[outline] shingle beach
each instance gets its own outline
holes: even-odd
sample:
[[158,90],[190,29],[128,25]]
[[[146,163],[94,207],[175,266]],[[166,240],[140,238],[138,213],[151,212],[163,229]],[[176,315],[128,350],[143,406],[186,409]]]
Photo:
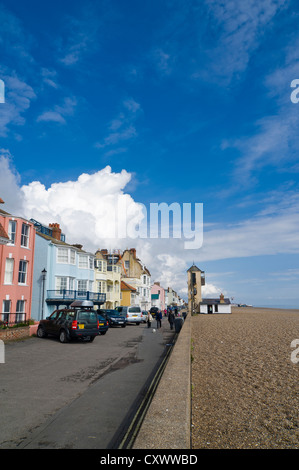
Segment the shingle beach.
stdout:
[[291,358],[291,353],[296,350],[291,345],[292,341],[299,338],[299,310],[266,309],[249,307],[244,308],[232,307],[232,314],[199,315],[192,317],[191,351],[192,359],[192,449],[274,449],[299,448],[299,363],[293,361],[299,358],[299,353]]

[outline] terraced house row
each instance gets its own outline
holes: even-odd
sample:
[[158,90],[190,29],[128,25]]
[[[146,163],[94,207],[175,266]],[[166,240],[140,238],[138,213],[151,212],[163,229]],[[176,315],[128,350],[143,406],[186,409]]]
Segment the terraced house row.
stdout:
[[[152,284],[150,272],[138,257],[134,248],[123,251],[117,250],[110,252],[105,249],[100,249],[95,253],[85,251],[81,244],[68,244],[65,236],[58,223],[53,223],[46,226],[34,219],[27,220],[21,217],[12,215],[0,208],[0,304],[1,312],[0,321],[11,323],[27,320],[31,318],[37,321],[50,315],[55,309],[70,305],[75,299],[86,300],[92,300],[97,307],[108,308],[112,309],[120,305],[140,305],[143,310],[148,310],[157,303],[156,283]],[[164,301],[159,308],[164,308],[168,305]],[[0,203],[5,204],[1,198]]]

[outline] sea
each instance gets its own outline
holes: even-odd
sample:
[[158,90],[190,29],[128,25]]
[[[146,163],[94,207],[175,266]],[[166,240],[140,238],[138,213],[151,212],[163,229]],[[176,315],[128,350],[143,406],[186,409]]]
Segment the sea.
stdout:
[[268,308],[285,309],[299,309],[299,303],[296,305],[279,305],[275,304],[271,305],[252,305],[252,307],[259,308]]

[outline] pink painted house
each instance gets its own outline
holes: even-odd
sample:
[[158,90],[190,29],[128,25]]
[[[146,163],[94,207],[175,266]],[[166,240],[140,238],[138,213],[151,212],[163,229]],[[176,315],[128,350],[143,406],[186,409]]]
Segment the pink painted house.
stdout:
[[163,310],[166,308],[165,301],[165,292],[164,288],[160,286],[160,282],[156,282],[152,285],[151,290],[151,303],[152,307],[157,307],[161,310]]
[[[10,214],[0,208],[0,225],[2,226],[3,232],[7,234],[9,239],[6,243],[0,245],[0,321],[4,321],[9,323],[22,322],[31,318],[32,287],[33,267],[35,240],[35,229],[33,224],[24,218]],[[0,204],[4,203],[0,198]]]

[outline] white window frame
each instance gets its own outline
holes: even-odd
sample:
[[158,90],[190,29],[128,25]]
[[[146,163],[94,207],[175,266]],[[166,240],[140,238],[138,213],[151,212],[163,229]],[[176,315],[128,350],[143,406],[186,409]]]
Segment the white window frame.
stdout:
[[[6,315],[11,313],[11,300],[9,299],[4,299],[2,303],[2,321],[9,321],[9,315]],[[6,308],[8,305],[8,309]]]
[[13,283],[14,264],[14,258],[6,258],[5,266],[4,283],[6,285],[12,285]]
[[70,249],[66,247],[57,247],[57,251],[56,256],[57,263],[62,264],[70,264],[75,265],[76,263],[76,251],[72,249]]
[[88,257],[89,256],[80,254],[77,256],[79,256],[79,260],[78,267],[82,269],[87,269],[89,268],[89,264]]
[[76,251],[72,249],[70,249],[69,252],[70,252],[69,255],[69,260],[70,264],[75,265],[76,263]]
[[[18,284],[25,285],[26,285],[27,280],[28,266],[28,261],[26,260],[20,260],[19,263],[18,280]],[[20,277],[24,278],[24,282],[22,281],[20,281]],[[25,266],[25,269],[21,270],[21,266],[23,269]]]
[[97,281],[97,288],[99,293],[106,293],[106,281],[102,281],[104,280],[100,281]]
[[57,247],[57,263],[66,264],[70,263],[69,262],[69,249],[64,247]]
[[30,226],[27,224],[23,222],[22,224],[21,235],[21,247],[25,248],[29,248],[29,242]]
[[[84,279],[78,279],[77,282],[77,291],[82,292],[87,292],[88,290],[88,280]],[[85,288],[81,287],[80,288],[80,284],[81,284],[84,283]]]
[[23,321],[26,319],[24,318],[25,312],[25,300],[17,300],[16,307],[16,321],[18,322]]
[[[68,290],[69,283],[68,281],[68,277],[66,276],[56,276],[55,279],[55,290],[59,291]],[[63,280],[63,282],[60,281]],[[64,286],[65,284],[65,288]]]
[[[10,219],[12,220],[9,220],[8,231],[9,240],[8,244],[11,245],[15,245],[16,236],[17,228],[17,222],[18,221]],[[14,225],[15,230],[13,232],[12,227]]]

